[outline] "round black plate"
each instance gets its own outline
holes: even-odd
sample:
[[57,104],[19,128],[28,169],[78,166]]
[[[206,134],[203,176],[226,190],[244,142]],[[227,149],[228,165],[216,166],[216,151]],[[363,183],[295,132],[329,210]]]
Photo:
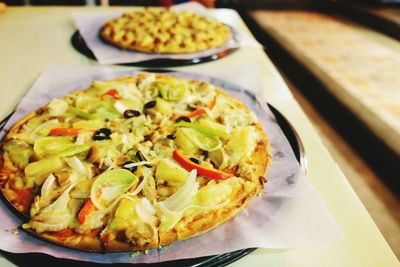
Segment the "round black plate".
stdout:
[[[223,58],[237,50],[237,48],[231,48],[226,50],[209,56],[192,58],[193,59],[155,59],[146,61],[142,61],[133,63],[123,63],[117,65],[132,66],[155,67],[165,67],[184,66],[202,63],[212,61]],[[92,51],[89,49],[79,31],[75,31],[71,38],[71,44],[77,51],[91,59],[96,60],[96,59]]]

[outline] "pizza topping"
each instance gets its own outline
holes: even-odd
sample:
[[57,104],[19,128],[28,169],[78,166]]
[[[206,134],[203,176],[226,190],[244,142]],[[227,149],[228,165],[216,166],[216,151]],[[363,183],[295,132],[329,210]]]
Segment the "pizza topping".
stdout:
[[50,136],[75,136],[82,132],[82,129],[78,128],[54,128],[50,130],[49,135]]
[[74,144],[70,146],[69,146],[62,150],[52,155],[55,157],[70,157],[80,153],[85,152],[91,148],[92,144],[86,144],[78,145]]
[[36,214],[43,208],[49,205],[53,199],[55,194],[56,196],[58,192],[55,190],[56,186],[56,179],[54,175],[50,174],[44,182],[40,191],[40,196],[36,196],[33,204],[30,211],[30,216],[32,217]]
[[172,109],[170,104],[165,100],[160,98],[157,98],[155,108],[155,110],[159,112],[164,115],[168,116],[172,113]]
[[86,218],[86,216],[96,210],[96,208],[91,199],[88,199],[85,203],[80,211],[79,210],[78,216],[78,220],[80,224],[83,224]]
[[97,130],[93,135],[92,139],[96,141],[103,140],[107,140],[112,138],[110,136],[112,132],[110,129],[106,128],[102,128],[98,130]]
[[128,110],[125,110],[123,114],[126,119],[134,117],[137,117],[141,115],[141,113],[139,111],[130,109],[126,109]]
[[116,169],[107,171],[96,177],[94,182],[91,188],[91,199],[94,205],[99,209],[103,209],[125,192],[135,183],[137,183],[138,179],[136,176],[129,171],[124,169]]
[[53,99],[48,105],[49,114],[53,116],[58,116],[62,115],[67,111],[68,107],[68,103],[61,99]]
[[207,151],[212,151],[217,149],[222,146],[222,142],[217,136],[204,134],[203,132],[195,129],[189,128],[179,128],[176,133],[176,137],[177,137],[175,142],[187,152],[195,152],[198,148]]
[[64,166],[62,161],[57,157],[52,157],[44,159],[34,162],[33,162],[27,165],[25,169],[25,174],[27,177],[27,187],[33,187],[35,184],[39,185],[43,184],[44,180],[48,175],[54,171],[61,169]]
[[73,224],[74,220],[74,210],[70,209],[68,204],[70,200],[69,193],[76,184],[71,184],[62,194],[61,196],[56,199],[53,203],[46,207],[40,210],[36,215],[32,217],[29,223],[23,225],[23,228],[33,228],[36,232],[40,233],[46,231],[59,231],[67,228]]
[[141,198],[136,205],[136,211],[140,219],[144,222],[148,223],[152,225],[155,225],[157,221],[157,219],[155,215],[156,213],[156,209],[151,205],[150,201],[146,198]]
[[[191,117],[195,117],[199,116],[203,114],[206,114],[207,112],[205,108],[200,108],[184,115],[185,116],[191,118]],[[212,110],[215,106],[217,102],[217,98],[215,95],[211,103],[207,106],[208,110]]]
[[78,117],[88,120],[93,120],[97,119],[97,116],[89,113],[85,111],[75,107],[69,106],[68,111],[69,112],[73,114]]
[[247,126],[244,128],[233,131],[232,135],[227,145],[226,150],[229,155],[229,165],[232,166],[236,165],[244,159],[246,159],[251,155],[255,148],[257,139],[257,135],[254,126]]
[[195,170],[193,169],[197,170],[198,174],[205,177],[209,179],[216,179],[216,180],[228,178],[232,176],[230,173],[227,173],[219,170],[206,167],[199,164],[197,164],[191,161],[185,156],[177,150],[174,150],[173,154],[173,158],[184,168],[190,171]]
[[158,79],[158,81],[154,83],[154,85],[158,90],[162,98],[168,101],[179,101],[186,97],[188,91],[186,82],[184,80],[172,79],[168,77],[163,77],[163,79]]
[[190,123],[191,121],[189,117],[185,116],[180,116],[175,120],[177,123],[181,122],[185,122]]
[[128,162],[125,162],[122,168],[125,169],[126,169],[131,172],[133,173],[137,170],[137,166],[135,165],[131,165],[135,162],[131,161],[126,161]]
[[89,172],[88,171],[84,164],[75,156],[68,158],[64,158],[64,160],[77,174],[81,177],[86,177]]
[[46,137],[41,137],[37,139],[34,143],[33,149],[36,154],[42,157],[53,154],[62,150],[69,146],[73,145],[73,140],[71,137],[67,136],[50,136]]
[[40,136],[47,136],[51,130],[57,127],[60,127],[61,125],[61,124],[58,119],[52,119],[41,124],[34,129],[30,135],[30,139],[33,141],[34,141]]
[[197,164],[200,164],[200,161],[197,159],[193,157],[192,157],[188,159],[191,159],[189,160]]
[[71,197],[79,199],[86,199],[90,197],[90,195],[91,187],[94,181],[94,179],[79,179],[79,180],[76,185],[72,190],[70,194]]
[[164,159],[158,163],[157,168],[155,174],[156,179],[161,181],[174,182],[181,183],[183,184],[186,180],[188,175],[188,171],[184,169],[173,161],[174,160],[168,159]]
[[220,169],[224,169],[227,165],[227,157],[225,152],[223,148],[220,148],[213,151],[209,152],[208,153],[208,157],[213,165],[217,168]]
[[148,109],[152,108],[156,106],[156,100],[153,100],[148,102],[144,105],[144,109]]
[[[197,192],[200,184],[196,182],[197,170],[192,170],[187,177],[184,185],[175,193],[167,199],[161,202],[157,203],[157,207],[158,207],[161,214],[160,219],[161,220],[160,229],[165,230],[172,228],[175,223],[179,220],[181,216],[174,216],[178,213],[179,214],[185,207],[189,205],[193,197]],[[171,219],[174,221],[171,223]]]
[[228,129],[223,125],[222,124],[205,119],[202,119],[197,122],[189,123],[191,122],[182,121],[178,121],[173,125],[176,127],[185,127],[194,129],[205,134],[209,136],[213,136],[220,137],[224,139],[228,139],[230,135],[229,134]]
[[171,140],[175,140],[176,138],[176,136],[172,134],[168,134],[167,137],[167,138]]
[[29,164],[29,160],[33,153],[32,148],[32,147],[28,145],[23,142],[16,140],[11,140],[10,142],[6,143],[3,147],[4,151],[8,154],[13,164],[20,168],[24,168]]
[[120,99],[121,97],[119,95],[117,90],[115,89],[111,89],[101,95],[100,98],[102,100],[103,100],[108,96],[116,100]]
[[[135,154],[139,161],[144,162],[148,162],[146,158],[144,156],[141,151],[137,151],[136,154]],[[151,165],[147,164],[145,164],[143,165],[149,168],[151,168]]]

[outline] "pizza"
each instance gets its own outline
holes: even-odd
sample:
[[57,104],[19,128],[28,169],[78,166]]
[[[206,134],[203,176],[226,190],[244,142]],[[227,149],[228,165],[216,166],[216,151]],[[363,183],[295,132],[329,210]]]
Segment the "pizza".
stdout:
[[145,10],[126,13],[117,18],[107,21],[100,31],[100,37],[106,42],[119,48],[136,51],[151,53],[164,53],[174,54],[191,53],[219,47],[225,44],[230,38],[232,33],[229,27],[219,22],[196,14],[188,11],[180,12],[174,12],[162,9],[147,9]]
[[53,99],[50,103],[26,116],[13,126],[2,141],[0,159],[0,188],[7,201],[27,219],[21,227],[41,238],[57,244],[80,250],[98,252],[121,251],[140,251],[163,246],[201,234],[214,228],[233,217],[248,205],[253,198],[261,193],[271,159],[268,139],[256,116],[239,101],[220,88],[206,82],[148,73],[140,73],[135,76],[124,77],[106,81],[96,81],[84,90],[78,90],[58,99]]

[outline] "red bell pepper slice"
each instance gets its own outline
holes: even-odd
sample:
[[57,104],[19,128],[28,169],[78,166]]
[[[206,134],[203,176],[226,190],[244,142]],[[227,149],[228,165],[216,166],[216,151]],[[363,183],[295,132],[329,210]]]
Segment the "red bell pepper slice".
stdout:
[[[175,120],[180,117],[189,117],[189,118],[198,116],[206,113],[205,109],[204,108],[200,108],[188,113],[183,115],[179,115],[175,114],[174,115],[172,119]],[[215,95],[213,99],[211,102],[208,106],[208,109],[212,110],[215,106],[217,101],[217,97]]]
[[194,163],[180,152],[178,150],[174,150],[172,155],[175,160],[176,161],[185,169],[189,171],[196,169],[198,174],[198,175],[203,176],[210,179],[214,179],[216,180],[229,178],[233,175],[216,169],[206,167],[199,164]]
[[117,100],[121,98],[119,95],[117,90],[115,89],[111,89],[109,90],[100,96],[101,100],[104,100],[105,97],[108,96],[112,97],[113,99]]
[[49,133],[50,136],[66,136],[64,135],[74,136],[78,135],[82,130],[83,129],[77,128],[53,128]]
[[80,224],[83,224],[86,219],[87,214],[88,215],[97,209],[94,205],[90,198],[85,203],[81,209],[78,214],[78,220]]

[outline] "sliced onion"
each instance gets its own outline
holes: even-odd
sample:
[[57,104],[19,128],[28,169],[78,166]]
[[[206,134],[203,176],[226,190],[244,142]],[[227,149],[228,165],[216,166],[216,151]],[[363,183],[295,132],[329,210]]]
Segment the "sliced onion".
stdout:
[[47,198],[50,193],[55,181],[55,176],[51,173],[47,178],[43,184],[41,190],[41,198]]
[[51,124],[59,124],[59,120],[57,119],[53,119],[43,123],[39,126],[32,132],[30,136],[32,138],[30,139],[35,139],[36,134],[42,130],[44,128],[50,125]]
[[76,145],[80,145],[84,144],[85,136],[85,134],[83,133],[79,133],[76,139],[75,143]]
[[199,184],[200,183],[196,182],[197,171],[198,170],[194,169],[189,174],[185,182],[185,183],[180,189],[167,199],[162,202],[168,210],[179,211],[186,207],[190,202],[195,194],[196,194],[198,190]]
[[119,111],[122,115],[127,109],[120,101],[116,101],[114,105],[114,108]]
[[141,182],[132,193],[128,193],[125,195],[132,196],[137,195],[144,187],[147,183],[149,175],[151,175],[147,168],[146,169],[142,169],[143,177],[142,181]]
[[136,166],[140,166],[150,164],[152,163],[149,161],[142,161],[140,162],[134,162],[124,165],[126,168],[130,168]]
[[126,197],[126,195],[121,195],[121,196],[114,200],[108,207],[97,210],[87,215],[85,220],[83,224],[82,224],[77,228],[76,229],[77,232],[82,233],[87,231],[93,229],[103,226],[104,222],[103,220],[105,216],[113,210],[117,204],[122,198]]
[[34,216],[28,224],[38,232],[47,231],[58,231],[67,228],[70,223],[74,217],[74,214],[72,214],[68,207],[68,205],[70,198],[69,193],[75,185],[75,182],[66,189],[58,199],[51,204],[45,208],[39,211],[39,213]]
[[84,175],[88,174],[87,173],[86,169],[83,163],[75,156],[72,156],[74,157],[64,159],[67,164],[75,171],[79,174]]
[[155,225],[157,221],[157,219],[155,216],[156,211],[154,207],[151,205],[150,201],[146,198],[142,198],[136,205],[136,211],[141,220],[148,223],[152,225]]

